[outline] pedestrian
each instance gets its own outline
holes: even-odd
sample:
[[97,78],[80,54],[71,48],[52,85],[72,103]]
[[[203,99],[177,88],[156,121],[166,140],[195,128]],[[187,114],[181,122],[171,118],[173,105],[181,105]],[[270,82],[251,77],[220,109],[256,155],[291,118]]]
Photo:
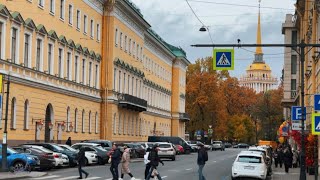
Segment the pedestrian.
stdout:
[[296,150],[293,150],[293,156],[292,160],[293,168],[297,168],[298,160],[298,154]]
[[282,147],[279,147],[278,149],[279,163],[281,169],[283,164],[284,159],[284,155]]
[[120,163],[121,159],[121,153],[119,149],[117,144],[114,143],[112,149],[110,153],[111,163],[110,170],[112,174],[113,178],[113,180],[119,180],[119,176],[118,167]]
[[[151,148],[147,148],[146,152],[144,156],[144,162],[146,166],[145,169],[145,175],[144,179],[146,179],[150,170],[151,166],[149,159],[148,161],[149,154],[151,150]],[[153,176],[150,177],[153,178]]]
[[129,168],[130,158],[130,149],[126,147],[124,147],[124,152],[123,152],[121,161],[122,163],[121,173],[121,177],[120,180],[122,180],[124,178],[124,174],[128,174],[131,178],[131,180],[135,180],[135,179],[132,174]]
[[289,168],[290,168],[292,164],[291,165],[292,161],[292,154],[288,147],[286,147],[284,151],[284,160],[283,158],[285,167],[285,172],[287,173],[289,172]]
[[198,171],[199,175],[199,180],[206,180],[206,179],[203,174],[203,169],[205,165],[205,162],[208,161],[208,154],[205,148],[204,149],[204,144],[200,143],[197,144],[199,148],[198,150],[198,154],[197,163],[199,167]]
[[67,139],[66,144],[67,145],[71,146],[72,145],[71,141],[71,137],[68,137],[68,141]]
[[273,157],[275,161],[275,168],[277,168],[279,163],[279,158],[278,149],[275,149],[273,153]]
[[81,148],[80,149],[77,156],[78,165],[79,177],[78,179],[82,179],[82,173],[86,174],[85,175],[85,177],[86,179],[89,175],[89,173],[83,170],[82,167],[85,166],[85,151],[83,147]]
[[161,165],[164,165],[163,161],[159,158],[158,154],[159,148],[159,144],[156,143],[153,147],[148,156],[148,160],[150,160],[150,166],[151,166],[148,174],[146,178],[146,180],[150,180],[151,175],[154,174],[154,176],[157,176],[158,180],[162,180],[160,174],[157,170],[157,168],[159,164],[159,162],[163,164]]

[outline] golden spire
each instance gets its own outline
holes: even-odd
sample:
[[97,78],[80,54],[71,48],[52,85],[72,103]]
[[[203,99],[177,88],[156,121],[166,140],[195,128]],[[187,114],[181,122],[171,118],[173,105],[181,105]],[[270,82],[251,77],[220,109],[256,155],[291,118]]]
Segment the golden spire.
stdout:
[[[259,10],[258,19],[257,34],[257,44],[261,44],[261,31],[260,16],[260,6],[261,0],[259,0]],[[263,54],[262,49],[262,47],[256,47],[256,54]]]

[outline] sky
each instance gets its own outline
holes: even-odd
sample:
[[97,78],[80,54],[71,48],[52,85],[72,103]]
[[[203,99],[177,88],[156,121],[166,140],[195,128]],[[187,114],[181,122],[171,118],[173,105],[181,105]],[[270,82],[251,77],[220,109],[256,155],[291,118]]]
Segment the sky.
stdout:
[[[193,64],[196,59],[205,57],[212,56],[212,48],[199,48],[191,47],[192,44],[212,44],[208,32],[200,32],[199,29],[202,25],[192,12],[186,1],[187,0],[130,0],[139,7],[144,17],[152,27],[164,40],[173,45],[182,47],[186,51],[188,60]],[[214,43],[220,44],[233,43],[237,43],[237,39],[241,39],[241,43],[251,44],[256,42],[256,38],[258,15],[258,0],[230,0],[226,1],[218,0],[188,0],[188,1],[198,17],[209,29]],[[281,31],[282,23],[284,22],[286,14],[294,14],[294,4],[297,0],[261,0],[261,17],[262,43],[283,43],[284,37]],[[280,78],[284,62],[283,48],[263,48],[264,58],[265,62],[270,65],[273,75],[279,79]],[[235,48],[235,70],[229,72],[235,77],[239,77],[244,74],[246,67],[253,62],[255,48],[248,48],[242,49]]]

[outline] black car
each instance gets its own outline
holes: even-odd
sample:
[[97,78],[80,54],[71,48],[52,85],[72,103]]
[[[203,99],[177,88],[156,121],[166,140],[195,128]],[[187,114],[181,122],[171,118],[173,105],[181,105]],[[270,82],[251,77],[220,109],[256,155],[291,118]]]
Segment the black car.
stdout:
[[43,151],[40,149],[33,148],[27,147],[12,147],[12,149],[13,149],[20,153],[29,154],[36,156],[37,156],[40,161],[40,170],[49,170],[55,167],[55,161],[52,153],[48,153]]
[[232,144],[227,142],[225,144],[224,142],[225,148],[231,148],[232,146]]
[[131,153],[130,153],[132,156],[132,158],[140,158],[144,157],[145,151],[145,150],[141,144],[135,143],[124,143],[124,145],[131,149]]
[[244,143],[240,143],[235,147],[238,148],[249,148],[249,145]]
[[98,164],[103,165],[108,162],[109,157],[108,154],[109,151],[103,148],[99,144],[89,143],[77,143],[71,146],[71,147],[78,150],[83,147],[85,151],[94,152],[96,153],[98,160]]
[[112,148],[112,142],[107,140],[85,140],[81,142],[88,143],[95,143],[100,145],[102,145],[100,146],[108,151],[110,151]]
[[24,144],[27,145],[34,145],[41,146],[54,152],[61,153],[67,156],[68,156],[69,162],[69,164],[72,168],[73,167],[77,165],[76,158],[77,154],[76,152],[68,151],[62,148],[57,144],[53,143],[30,143],[28,144]]

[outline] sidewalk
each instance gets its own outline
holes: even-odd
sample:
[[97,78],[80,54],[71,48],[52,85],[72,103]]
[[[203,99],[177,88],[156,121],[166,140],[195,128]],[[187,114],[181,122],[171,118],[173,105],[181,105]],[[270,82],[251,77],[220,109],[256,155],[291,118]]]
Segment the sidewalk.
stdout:
[[[299,180],[300,172],[300,168],[291,168],[289,169],[289,173],[285,173],[285,171],[284,167],[280,168],[279,167],[277,168],[273,167],[272,180]],[[307,180],[315,180],[314,177],[314,175],[309,175],[307,172]],[[320,179],[320,175],[319,178],[317,179]]]
[[34,178],[35,178],[47,175],[47,173],[45,172],[39,172],[33,171],[35,172],[23,172],[15,174],[10,172],[0,172],[0,180],[4,179],[6,180],[11,179],[9,180],[17,179]]

